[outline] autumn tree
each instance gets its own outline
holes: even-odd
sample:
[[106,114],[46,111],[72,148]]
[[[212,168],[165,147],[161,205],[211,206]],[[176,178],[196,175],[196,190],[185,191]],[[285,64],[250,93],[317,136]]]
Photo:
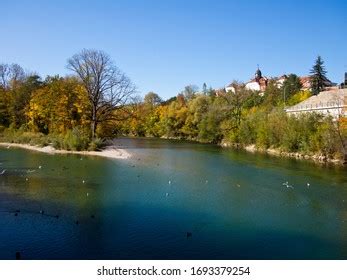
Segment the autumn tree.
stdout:
[[90,108],[86,93],[81,84],[73,77],[63,78],[58,76],[46,78],[42,87],[33,92],[31,100],[30,99],[29,109],[27,113],[29,126],[33,130],[45,133],[64,133],[68,130],[78,126],[86,126],[88,123],[86,118]]
[[17,82],[15,86],[10,91],[8,94],[7,103],[8,109],[8,113],[10,117],[10,123],[15,127],[19,127],[27,124],[27,117],[26,113],[32,96],[33,92],[42,86],[42,81],[40,76],[34,74],[26,77],[23,81]]
[[5,89],[0,86],[0,125],[8,126],[9,124],[9,120],[10,118],[8,110],[8,93]]
[[76,54],[69,59],[68,60],[67,68],[75,72],[81,81],[87,93],[91,108],[90,117],[92,138],[95,138],[96,134],[97,125],[101,123],[107,122],[115,118],[114,111],[119,110],[126,109],[126,105],[130,102],[132,97],[135,92],[135,88],[130,80],[115,64],[105,52],[98,50],[93,50],[84,49],[80,53]]

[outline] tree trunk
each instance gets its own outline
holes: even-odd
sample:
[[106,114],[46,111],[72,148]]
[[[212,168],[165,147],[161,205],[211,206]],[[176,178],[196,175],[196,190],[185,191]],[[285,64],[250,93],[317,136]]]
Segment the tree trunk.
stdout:
[[92,112],[91,128],[92,135],[92,139],[95,139],[96,135],[97,122],[96,115],[96,106],[93,105]]
[[97,124],[95,120],[92,120],[91,125],[92,139],[95,139],[96,133],[96,128]]

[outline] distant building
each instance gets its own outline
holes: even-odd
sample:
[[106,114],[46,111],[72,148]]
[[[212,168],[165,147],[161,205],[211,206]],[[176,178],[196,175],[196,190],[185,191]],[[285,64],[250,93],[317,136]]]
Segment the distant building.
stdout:
[[250,90],[264,92],[268,84],[268,78],[262,76],[262,73],[258,67],[257,72],[256,70],[255,75],[254,79],[253,79],[246,83],[245,87]]
[[[219,88],[221,89],[217,89],[215,90],[215,94],[218,98],[219,97],[225,96],[225,95],[227,91],[227,89],[225,88]],[[235,92],[234,90],[233,92]]]
[[226,92],[230,92],[235,93],[235,88],[233,84],[232,83],[230,84],[229,85],[225,87],[224,91]]
[[[275,82],[275,85],[279,88],[281,88],[288,77],[287,75],[283,75],[279,77],[269,78],[263,76],[261,71],[258,66],[254,78],[249,81],[245,84],[245,88],[249,90],[260,92],[262,95],[266,89],[270,80]],[[312,86],[311,77],[309,76],[303,76],[299,78],[302,85],[302,90],[311,90]],[[327,79],[323,82],[326,90],[332,89],[336,89],[337,84],[330,81]],[[231,92],[235,93],[235,87],[233,83],[232,83],[225,87],[225,92]],[[347,73],[345,73],[345,82],[340,87],[347,87]]]
[[274,78],[275,82],[277,87],[280,88],[284,85],[283,84],[288,77],[287,75],[283,75],[278,78]]
[[336,119],[342,116],[347,117],[347,89],[331,89],[333,90],[322,91],[318,95],[314,95],[307,99],[293,106],[286,108],[285,111],[289,114],[293,114],[295,115],[305,113],[310,113],[314,112],[319,113],[325,115],[331,115]]
[[[299,77],[300,81],[302,85],[302,89],[305,90],[311,90],[312,88],[312,84],[311,77],[309,76],[301,76],[303,77]],[[332,82],[328,79],[327,78],[324,82],[324,85],[326,89],[330,89],[336,86],[337,86],[337,84]]]
[[311,90],[312,86],[311,80],[310,76],[301,76],[303,77],[299,77],[300,81],[302,85],[302,89],[305,90]]

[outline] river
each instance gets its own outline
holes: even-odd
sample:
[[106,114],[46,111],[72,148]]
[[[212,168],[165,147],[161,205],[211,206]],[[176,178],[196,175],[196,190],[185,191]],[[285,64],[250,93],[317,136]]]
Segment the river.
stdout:
[[14,259],[17,251],[25,259],[347,259],[347,183],[346,168],[339,166],[321,166],[314,163],[244,152],[211,145],[159,139],[118,139],[117,144],[122,148],[126,148],[132,155],[131,159],[109,159],[98,157],[74,155],[52,155],[14,148],[0,148],[0,171],[7,170],[0,177],[0,259]]

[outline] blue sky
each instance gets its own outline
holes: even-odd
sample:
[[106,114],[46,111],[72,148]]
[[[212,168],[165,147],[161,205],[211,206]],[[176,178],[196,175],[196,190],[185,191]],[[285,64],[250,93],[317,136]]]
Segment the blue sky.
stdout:
[[253,77],[258,63],[264,75],[277,76],[286,73],[295,73],[299,75],[307,75],[317,55],[321,55],[325,62],[329,78],[335,82],[342,82],[344,72],[347,72],[347,38],[346,34],[347,22],[347,1],[343,0],[319,1],[262,1],[182,0],[160,0],[68,1],[23,1],[1,0],[1,17],[0,62],[10,63],[15,62],[42,75],[69,74],[65,64],[68,58],[83,48],[101,49],[110,54],[116,63],[135,83],[141,95],[153,90],[165,99],[174,96],[188,84],[194,84],[201,87],[204,82],[213,87],[221,87],[233,80],[246,81]]

